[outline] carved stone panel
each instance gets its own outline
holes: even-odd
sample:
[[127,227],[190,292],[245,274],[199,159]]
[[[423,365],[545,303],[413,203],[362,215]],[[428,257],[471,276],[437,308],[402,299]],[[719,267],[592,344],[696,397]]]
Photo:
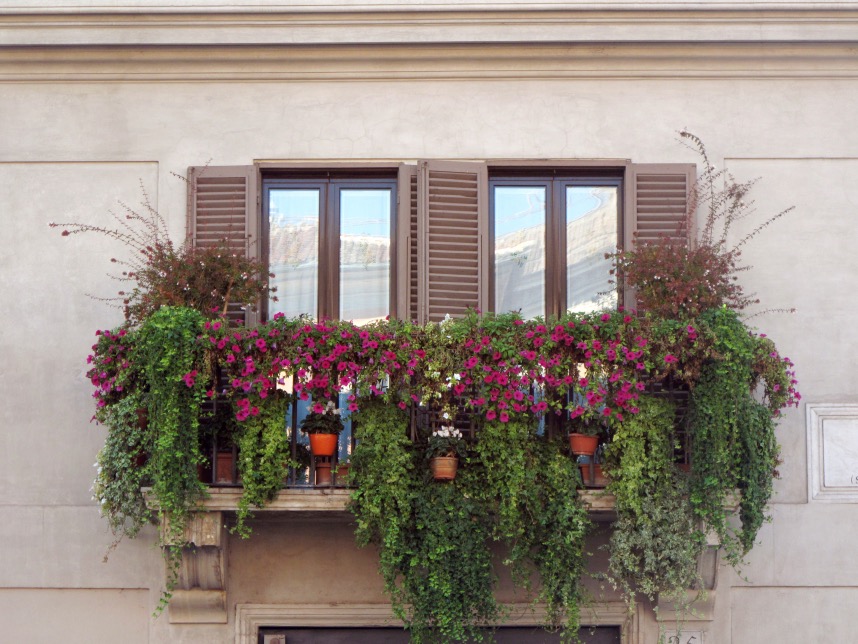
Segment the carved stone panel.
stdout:
[[858,503],[858,404],[807,404],[808,491],[809,501],[841,502]]

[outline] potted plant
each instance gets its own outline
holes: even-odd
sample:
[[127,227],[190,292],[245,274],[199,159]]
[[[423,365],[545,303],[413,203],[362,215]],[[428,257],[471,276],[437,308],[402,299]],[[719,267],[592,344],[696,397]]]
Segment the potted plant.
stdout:
[[428,442],[427,456],[430,460],[430,466],[435,480],[451,480],[455,478],[458,466],[458,457],[466,455],[466,444],[460,431],[453,426],[443,426],[433,431]]
[[602,427],[599,423],[590,419],[579,418],[574,421],[569,434],[570,449],[573,455],[593,456],[599,444],[599,434],[601,433]]
[[332,457],[337,448],[339,434],[344,427],[341,417],[341,409],[337,408],[333,401],[328,401],[324,407],[320,403],[316,403],[313,409],[301,423],[301,431],[309,435],[311,452],[314,457],[323,456]]

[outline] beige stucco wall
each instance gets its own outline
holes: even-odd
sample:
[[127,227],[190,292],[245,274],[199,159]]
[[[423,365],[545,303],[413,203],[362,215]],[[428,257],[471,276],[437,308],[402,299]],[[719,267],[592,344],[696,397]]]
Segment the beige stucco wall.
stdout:
[[[384,602],[372,550],[356,550],[347,521],[268,518],[250,541],[229,540],[228,625],[171,626],[165,617],[151,619],[164,575],[152,532],[118,545],[106,564],[101,560],[113,540],[91,499],[92,464],[105,433],[93,423],[84,359],[98,329],[118,324],[121,314],[86,296],[113,294],[109,258],[124,250],[92,235],[64,239],[46,223],[69,220],[109,225],[120,200],[137,205],[143,186],[178,238],[185,230],[185,186],[170,174],[210,160],[216,165],[247,164],[255,160],[354,159],[628,158],[636,162],[696,161],[694,155],[677,142],[675,132],[685,126],[706,141],[713,161],[741,178],[763,177],[754,191],[761,219],[793,204],[797,209],[748,246],[744,257],[757,269],[743,276],[749,289],[764,296],[763,307],[797,307],[794,315],[766,313],[755,320],[797,364],[804,400],[858,404],[858,382],[851,361],[858,334],[851,323],[858,309],[849,287],[858,270],[855,184],[858,177],[858,131],[853,127],[858,78],[837,46],[778,61],[776,75],[759,59],[733,60],[727,45],[712,44],[692,75],[665,72],[663,57],[675,61],[682,52],[659,44],[640,45],[646,57],[611,64],[611,73],[585,73],[605,68],[605,52],[595,47],[568,57],[553,51],[554,72],[543,74],[526,47],[511,47],[505,54],[526,62],[498,63],[496,50],[471,49],[424,63],[425,71],[396,77],[389,62],[411,51],[405,46],[375,51],[381,62],[332,80],[330,70],[349,67],[349,52],[320,49],[301,79],[280,76],[266,81],[259,62],[247,62],[248,79],[213,77],[224,59],[216,58],[177,70],[171,60],[148,61],[145,80],[113,70],[107,80],[81,79],[86,61],[62,66],[68,54],[48,49],[39,55],[50,62],[49,80],[23,66],[13,78],[6,61],[24,54],[5,50],[0,39],[0,214],[3,226],[0,272],[4,305],[0,318],[0,388],[6,396],[0,411],[0,632],[12,641],[47,642],[72,623],[71,641],[112,642],[123,625],[140,641],[169,642],[231,641],[236,604],[342,601]],[[858,526],[856,505],[808,503],[804,407],[787,412],[779,432],[784,458],[771,525],[765,526],[742,579],[727,570],[721,575],[708,642],[810,642],[849,641],[858,626],[854,603],[858,564],[849,546]],[[736,230],[737,238],[755,225],[744,221]]]

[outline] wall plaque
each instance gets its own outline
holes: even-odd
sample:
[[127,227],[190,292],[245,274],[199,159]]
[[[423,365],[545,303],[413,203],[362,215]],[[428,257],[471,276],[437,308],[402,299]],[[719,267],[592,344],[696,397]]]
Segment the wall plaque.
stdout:
[[818,501],[858,503],[858,404],[807,404],[808,485],[809,500]]

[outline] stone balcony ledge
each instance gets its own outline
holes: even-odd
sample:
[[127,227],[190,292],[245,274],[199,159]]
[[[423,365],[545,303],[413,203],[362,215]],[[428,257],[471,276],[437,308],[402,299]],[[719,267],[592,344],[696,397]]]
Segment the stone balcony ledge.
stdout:
[[[254,512],[346,512],[349,499],[353,490],[345,488],[334,488],[318,487],[316,488],[292,488],[281,490],[264,508],[254,508]],[[240,487],[211,487],[208,491],[210,497],[199,502],[199,510],[205,512],[228,512],[236,510],[244,489]],[[590,513],[596,514],[613,513],[615,505],[615,497],[602,490],[579,490],[578,493]],[[151,498],[145,490],[147,499]]]

